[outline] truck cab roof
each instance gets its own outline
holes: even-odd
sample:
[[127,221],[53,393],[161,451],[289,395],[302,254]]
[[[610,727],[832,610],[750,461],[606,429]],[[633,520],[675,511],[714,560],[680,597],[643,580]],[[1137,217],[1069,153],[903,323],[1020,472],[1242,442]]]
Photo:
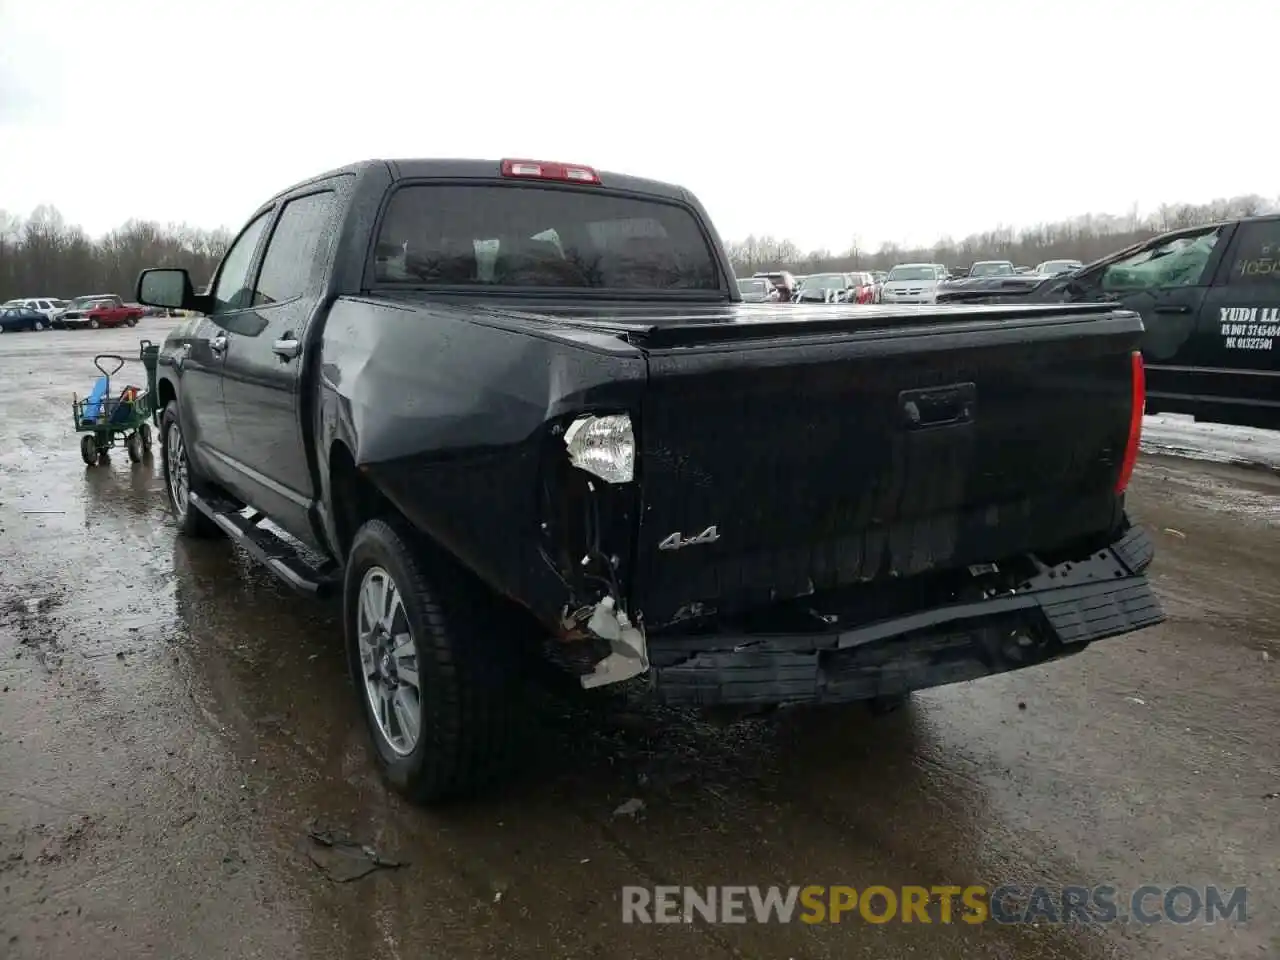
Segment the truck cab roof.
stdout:
[[[274,195],[270,203],[301,188],[346,174],[360,176],[371,174],[382,176],[389,174],[392,180],[440,179],[444,180],[495,179],[502,177],[505,160],[473,159],[402,158],[398,159],[367,159],[329,170],[296,183]],[[603,171],[584,165],[570,165],[593,172],[598,177],[600,185],[610,189],[625,190],[677,201],[691,202],[694,198],[685,188],[669,183],[615,172]]]

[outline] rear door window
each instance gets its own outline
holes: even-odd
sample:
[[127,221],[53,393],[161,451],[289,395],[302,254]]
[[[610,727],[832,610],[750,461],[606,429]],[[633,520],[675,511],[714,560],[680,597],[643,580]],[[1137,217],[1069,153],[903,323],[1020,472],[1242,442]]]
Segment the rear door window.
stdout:
[[305,292],[321,259],[327,258],[333,235],[334,192],[324,191],[299,197],[286,202],[268,243],[253,295],[253,306],[265,306],[293,299]]
[[1183,235],[1149,247],[1107,266],[1101,277],[1102,290],[1110,292],[1130,292],[1173,287],[1196,286],[1205,282],[1204,275],[1211,256],[1222,235],[1222,227],[1215,227],[1195,234]]
[[610,194],[601,190],[499,185],[417,184],[399,188],[391,198],[376,244],[374,282],[422,285],[665,291],[724,291],[716,259],[695,215],[682,205]]
[[1253,290],[1280,293],[1280,219],[1242,223],[1237,230],[1232,253],[1229,257],[1223,282],[1230,287],[1248,288]]

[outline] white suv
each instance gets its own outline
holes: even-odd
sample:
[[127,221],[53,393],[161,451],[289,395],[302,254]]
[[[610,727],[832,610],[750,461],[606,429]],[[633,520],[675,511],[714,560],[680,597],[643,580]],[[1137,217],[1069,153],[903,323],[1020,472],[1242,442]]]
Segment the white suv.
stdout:
[[46,297],[28,298],[11,300],[4,303],[2,307],[24,307],[44,314],[47,319],[52,320],[55,315],[65,309],[67,301],[59,299]]

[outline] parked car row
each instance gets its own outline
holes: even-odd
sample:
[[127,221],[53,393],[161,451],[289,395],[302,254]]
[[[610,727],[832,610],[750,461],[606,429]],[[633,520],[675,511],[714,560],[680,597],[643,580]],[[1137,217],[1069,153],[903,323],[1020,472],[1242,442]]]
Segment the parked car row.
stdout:
[[28,330],[37,332],[47,329],[91,329],[133,326],[143,317],[161,314],[166,312],[134,303],[127,303],[116,294],[100,294],[78,297],[70,301],[49,297],[21,298],[5,302],[0,308],[0,333],[15,330]]
[[862,304],[880,303],[881,280],[871,271],[835,272],[798,276],[785,271],[756,273],[752,278],[740,278],[736,281],[745,302],[857,303]]
[[953,269],[939,263],[908,263],[895,265],[886,278],[879,302],[890,303],[937,303],[941,293],[971,286],[981,286],[985,289],[994,283],[998,286],[1004,277],[1019,285],[1034,285],[1046,279],[1074,271],[1083,265],[1077,260],[1061,259],[1042,262],[1033,269],[1019,267],[1007,260],[988,260],[975,262],[966,268]]
[[972,283],[986,283],[1002,277],[1014,278],[1021,283],[1034,282],[1073,271],[1081,266],[1080,261],[1063,259],[1042,262],[1034,268],[1020,267],[1007,260],[978,261],[965,268],[951,268],[944,264],[917,262],[897,264],[888,272],[874,271],[832,272],[809,275],[795,275],[787,271],[761,271],[748,278],[740,278],[737,284],[746,302],[779,302],[889,304],[920,304],[937,302],[938,290]]

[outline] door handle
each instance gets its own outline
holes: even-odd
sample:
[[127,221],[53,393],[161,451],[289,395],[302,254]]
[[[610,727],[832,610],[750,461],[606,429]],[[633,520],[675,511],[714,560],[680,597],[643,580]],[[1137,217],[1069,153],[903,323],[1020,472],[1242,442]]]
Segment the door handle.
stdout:
[[1153,308],[1153,313],[1168,314],[1188,314],[1192,312],[1191,307],[1186,305],[1158,305]]
[[286,337],[276,340],[273,344],[273,352],[279,356],[282,360],[291,360],[297,357],[300,352],[300,344],[298,340],[290,336],[286,335]]
[[219,335],[210,340],[210,348],[213,353],[217,355],[224,353],[228,345],[228,338],[224,335]]

